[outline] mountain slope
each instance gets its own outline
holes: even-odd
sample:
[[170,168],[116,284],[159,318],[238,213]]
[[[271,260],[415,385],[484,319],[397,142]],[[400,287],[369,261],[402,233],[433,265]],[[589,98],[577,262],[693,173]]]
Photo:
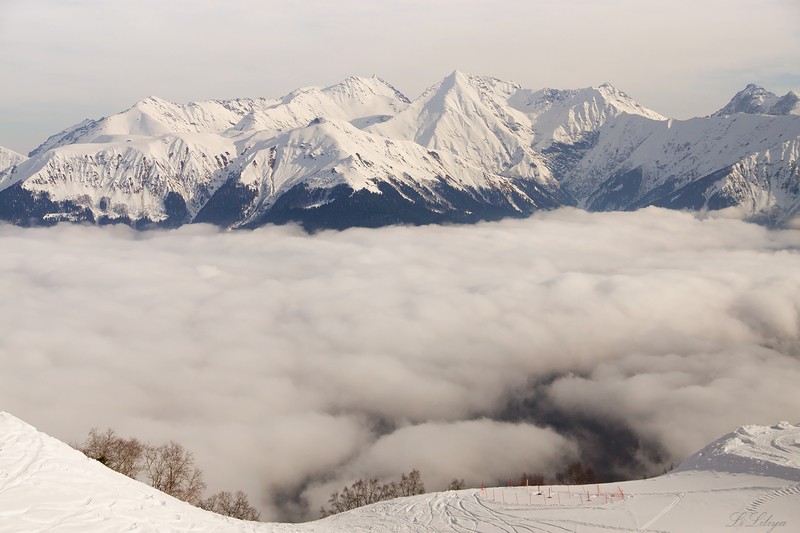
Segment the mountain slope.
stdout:
[[224,225],[253,226],[268,222],[298,221],[310,229],[356,225],[375,226],[396,223],[417,223],[476,220],[529,213],[536,209],[546,209],[563,205],[564,200],[547,188],[487,172],[482,168],[446,152],[429,151],[410,141],[392,140],[361,131],[346,121],[317,120],[305,128],[299,128],[277,138],[268,138],[252,144],[252,148],[237,161],[233,177],[202,210],[196,220]]
[[11,174],[15,171],[15,167],[24,161],[26,157],[11,150],[1,147],[0,148],[0,190],[6,187],[3,185],[10,180]]
[[729,115],[736,113],[777,115],[800,114],[800,93],[792,90],[782,97],[778,96],[755,84],[748,84],[744,89],[736,94],[728,104],[710,116],[715,117]]
[[745,426],[713,443],[683,463],[674,473],[652,479],[586,486],[503,487],[434,493],[382,502],[306,524],[283,524],[243,522],[200,510],[113,471],[8,414],[0,413],[0,532],[78,531],[87,532],[146,531],[198,533],[211,531],[312,533],[323,532],[465,532],[527,531],[558,532],[579,530],[588,532],[653,530],[671,532],[712,532],[753,523],[753,531],[786,531],[800,520],[800,483],[800,426],[783,423],[771,427]]
[[317,118],[350,121],[359,128],[384,120],[405,108],[408,104],[408,99],[393,87],[381,79],[374,76],[370,78],[351,77],[338,84],[326,88],[310,87],[296,90],[280,99],[267,101],[256,107],[233,128],[241,132],[265,131],[275,135],[300,127],[304,127]]
[[538,210],[576,204],[592,210],[635,209],[650,205],[682,209],[717,209],[736,205],[755,218],[778,224],[800,213],[800,182],[798,156],[800,96],[795,91],[781,97],[751,84],[711,117],[669,121],[608,84],[573,90],[528,90],[514,83],[455,71],[412,102],[380,77],[352,77],[330,87],[304,87],[277,99],[242,99],[176,104],[151,96],[125,111],[99,120],[86,121],[49,138],[23,162],[18,155],[0,174],[0,219],[19,224],[48,224],[63,220],[169,226],[205,221],[225,227],[252,227],[267,223],[297,222],[309,229],[473,221],[525,215]]
[[125,135],[155,137],[168,134],[191,133],[220,133],[233,127],[245,116],[262,102],[251,100],[210,101],[180,105],[155,97],[148,97],[136,103],[129,109],[121,113],[97,120],[87,120],[52,136],[30,153],[30,158],[42,154],[49,150],[73,144],[102,143],[107,139]]
[[369,131],[388,137],[410,140],[430,149],[450,152],[460,157],[481,163],[490,172],[508,176],[532,179],[543,186],[553,189],[558,187],[551,170],[539,150],[554,141],[576,143],[599,128],[610,118],[623,113],[635,113],[658,121],[664,117],[640,106],[609,85],[572,91],[529,91],[516,84],[487,77],[474,76],[456,71],[431,88],[405,110],[388,121],[368,127]]
[[800,117],[737,114],[730,116],[656,122],[633,116],[622,116],[610,123],[600,134],[595,146],[563,179],[562,184],[588,208],[595,210],[631,209],[651,205],[676,208],[711,209],[740,205],[754,213],[777,206],[788,213],[795,213],[800,183],[798,168],[798,147],[800,143]]
[[239,133],[266,130],[280,132],[307,125],[313,119],[322,116],[339,119],[367,121],[371,118],[393,115],[409,102],[401,93],[377,77],[367,78],[351,77],[339,84],[322,89],[315,87],[300,89],[278,99],[255,99],[211,100],[180,105],[152,96],[140,101],[126,111],[98,120],[87,120],[52,136],[30,153],[31,157],[61,146],[86,143],[103,142],[104,136],[131,135],[149,137],[180,133],[211,133],[234,137]]
[[177,225],[190,221],[223,180],[226,167],[237,153],[233,142],[215,135],[182,133],[157,136],[106,135],[98,142],[63,146],[32,157],[18,166],[15,175],[21,177],[15,187],[7,192],[30,204],[30,215],[36,215],[37,209],[44,209],[39,215],[44,220],[73,220],[140,222],[164,222],[171,218],[170,225]]

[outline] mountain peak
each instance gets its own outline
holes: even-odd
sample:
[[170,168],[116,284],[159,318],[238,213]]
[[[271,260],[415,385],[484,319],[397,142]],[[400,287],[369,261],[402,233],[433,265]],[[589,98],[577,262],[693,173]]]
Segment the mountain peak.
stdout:
[[9,159],[14,159],[23,160],[27,157],[14,151],[10,149],[0,146],[0,159],[8,158]]
[[351,96],[362,95],[370,95],[385,96],[396,99],[406,104],[410,102],[408,98],[393,86],[378,76],[374,75],[368,77],[358,76],[351,76],[345,79],[341,82],[323,89],[323,92],[347,94]]
[[735,94],[728,104],[710,116],[715,117],[729,115],[737,113],[756,114],[770,114],[770,109],[778,102],[779,98],[775,94],[768,91],[764,88],[754,83],[749,83],[744,89]]
[[448,90],[460,86],[470,86],[473,78],[470,74],[457,70],[454,70],[444,78],[440,84],[440,89]]
[[9,183],[8,178],[14,170],[16,166],[28,158],[14,151],[0,146],[0,190],[4,189]]
[[174,103],[154,95],[150,95],[136,102],[133,107],[140,107],[154,105],[160,106],[171,105],[176,105]]
[[471,75],[458,69],[454,69],[446,78],[458,79],[465,80],[469,79]]
[[785,95],[781,97],[773,104],[769,110],[769,114],[774,115],[800,115],[800,92],[792,90]]
[[800,92],[791,89],[786,95],[780,97],[761,86],[750,82],[745,88],[737,93],[725,107],[710,116],[717,117],[738,113],[777,115],[800,115]]

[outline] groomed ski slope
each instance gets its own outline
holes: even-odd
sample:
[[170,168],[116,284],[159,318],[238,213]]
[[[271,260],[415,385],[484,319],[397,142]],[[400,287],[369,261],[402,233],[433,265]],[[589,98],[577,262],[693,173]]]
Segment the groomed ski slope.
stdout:
[[688,459],[672,473],[652,479],[586,486],[559,486],[473,489],[430,494],[384,502],[307,524],[274,524],[237,521],[200,510],[110,470],[8,414],[0,412],[0,532],[76,531],[85,532],[151,531],[168,532],[402,532],[447,531],[463,533],[654,531],[683,532],[800,532],[800,426],[783,422],[771,427],[745,426],[719,439]]

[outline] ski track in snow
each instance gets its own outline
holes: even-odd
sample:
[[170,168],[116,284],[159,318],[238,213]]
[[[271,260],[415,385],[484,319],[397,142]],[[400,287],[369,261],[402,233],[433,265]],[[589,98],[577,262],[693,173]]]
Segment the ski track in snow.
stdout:
[[764,504],[772,500],[785,497],[790,498],[792,497],[800,499],[800,484],[788,487],[768,492],[768,493],[758,498],[746,507],[746,510],[750,512],[758,512]]
[[684,497],[686,493],[681,493],[667,506],[660,512],[649,521],[640,528],[646,530],[666,514],[672,510]]

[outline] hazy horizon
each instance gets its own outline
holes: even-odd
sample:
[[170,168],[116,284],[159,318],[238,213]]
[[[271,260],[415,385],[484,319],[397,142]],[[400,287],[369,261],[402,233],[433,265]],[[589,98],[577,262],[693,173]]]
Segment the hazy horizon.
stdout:
[[800,88],[800,35],[794,24],[800,17],[800,5],[790,0],[681,2],[618,0],[603,3],[506,0],[489,4],[475,0],[431,2],[393,0],[379,3],[314,1],[276,6],[251,0],[224,3],[218,0],[120,3],[89,0],[27,2],[18,0],[0,2],[0,68],[10,82],[0,87],[0,145],[24,154],[55,133],[88,118],[94,119],[120,112],[146,96],[154,95],[177,102],[244,97],[277,98],[305,85],[331,86],[351,75],[380,75],[412,99],[455,69],[517,82],[528,88],[576,88],[611,83],[647,107],[669,117],[681,119],[710,114],[725,105],[734,94],[753,81],[778,94]]

